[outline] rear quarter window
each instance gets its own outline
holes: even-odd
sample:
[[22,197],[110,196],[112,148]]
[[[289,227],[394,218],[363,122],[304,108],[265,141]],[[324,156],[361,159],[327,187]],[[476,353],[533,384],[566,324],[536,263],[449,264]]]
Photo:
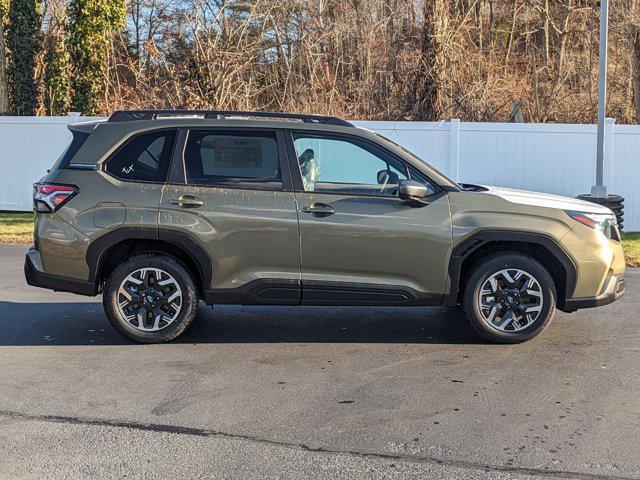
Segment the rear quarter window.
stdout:
[[92,133],[77,131],[72,131],[73,138],[71,142],[60,155],[51,170],[54,171],[66,168],[79,150]]
[[164,183],[166,179],[176,137],[176,130],[165,130],[138,135],[125,143],[106,163],[105,171],[120,180]]

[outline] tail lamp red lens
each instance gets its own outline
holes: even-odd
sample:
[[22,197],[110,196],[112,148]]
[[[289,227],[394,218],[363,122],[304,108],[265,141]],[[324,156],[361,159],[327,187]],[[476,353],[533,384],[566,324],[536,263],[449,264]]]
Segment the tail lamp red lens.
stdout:
[[51,183],[36,183],[34,186],[34,192],[33,196],[34,200],[34,207],[36,211],[43,213],[52,213],[58,209],[72,198],[78,192],[78,188],[73,185],[66,185]]

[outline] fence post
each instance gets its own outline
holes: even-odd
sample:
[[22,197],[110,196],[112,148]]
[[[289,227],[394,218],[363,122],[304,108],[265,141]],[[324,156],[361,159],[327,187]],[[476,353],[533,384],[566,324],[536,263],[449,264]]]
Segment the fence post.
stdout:
[[67,117],[71,118],[70,119],[70,123],[74,123],[79,121],[79,117],[81,116],[81,112],[67,112]]
[[606,166],[605,173],[606,177],[604,183],[608,190],[613,187],[614,177],[614,165],[615,161],[614,156],[614,130],[615,118],[605,118],[605,128],[604,135],[605,139],[604,152],[604,161]]
[[460,120],[455,118],[450,120],[450,138],[449,173],[454,180],[458,182],[460,173],[459,150],[459,138]]

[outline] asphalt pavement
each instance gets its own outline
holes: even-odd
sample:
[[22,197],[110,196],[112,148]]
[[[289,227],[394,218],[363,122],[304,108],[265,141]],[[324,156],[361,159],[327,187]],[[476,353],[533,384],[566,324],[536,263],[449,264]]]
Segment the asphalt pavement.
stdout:
[[568,478],[573,479],[640,478],[640,270],[628,271],[626,297],[610,306],[567,314],[560,313],[542,336],[525,344],[510,346],[485,344],[473,336],[455,309],[435,308],[208,307],[202,304],[195,325],[174,344],[138,345],[121,338],[105,319],[100,300],[28,287],[22,273],[25,245],[0,245],[0,478],[196,478],[479,478]]

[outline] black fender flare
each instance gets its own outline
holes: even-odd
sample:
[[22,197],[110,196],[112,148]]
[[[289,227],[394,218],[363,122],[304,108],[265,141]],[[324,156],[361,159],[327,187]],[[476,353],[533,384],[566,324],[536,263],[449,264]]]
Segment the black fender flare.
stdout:
[[124,241],[135,240],[160,240],[181,248],[191,259],[197,267],[203,291],[209,290],[213,274],[213,263],[206,251],[192,237],[185,233],[172,230],[138,227],[123,227],[112,230],[91,243],[86,254],[86,261],[89,268],[89,281],[93,283],[98,287],[99,271],[104,260],[104,253],[113,246]]
[[[448,272],[450,281],[450,287],[443,300],[443,305],[453,306],[457,304],[460,285],[460,277],[464,260],[479,248],[491,242],[519,242],[536,245],[546,248],[562,266],[566,273],[566,284],[563,298],[566,300],[572,298],[577,282],[577,267],[573,259],[555,239],[545,234],[539,233],[505,230],[485,230],[473,234],[453,249],[450,259]],[[558,307],[562,309],[564,305],[559,304]]]

